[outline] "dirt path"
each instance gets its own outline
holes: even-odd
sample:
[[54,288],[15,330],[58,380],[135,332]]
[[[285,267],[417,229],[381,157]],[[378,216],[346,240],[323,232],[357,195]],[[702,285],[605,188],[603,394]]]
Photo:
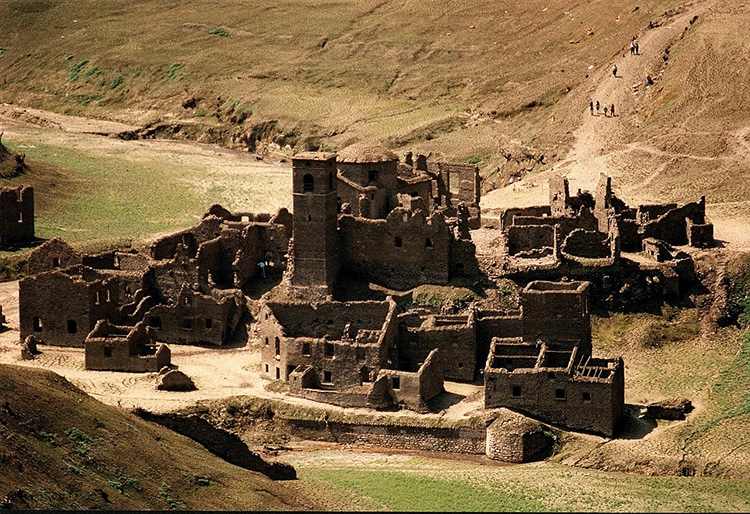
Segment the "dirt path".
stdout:
[[[661,161],[666,163],[675,158],[712,159],[698,155],[665,152],[647,143],[626,143],[629,133],[637,129],[641,121],[642,99],[649,89],[645,78],[659,68],[665,48],[679,38],[694,16],[702,16],[711,9],[712,3],[702,3],[698,6],[688,5],[661,25],[638,34],[639,55],[630,55],[629,41],[624,41],[622,51],[611,61],[592,71],[589,97],[593,102],[600,101],[601,108],[598,113],[590,114],[588,104],[582,106],[581,123],[575,133],[575,141],[566,157],[545,171],[527,177],[520,183],[493,191],[483,196],[481,203],[482,209],[546,205],[549,201],[548,179],[553,175],[558,174],[568,177],[572,195],[579,189],[594,191],[601,172],[611,176],[618,195],[631,205],[659,201],[649,195],[648,181],[657,180],[664,168],[657,166],[645,180],[638,179],[638,174],[631,174],[626,163],[634,167],[644,166],[644,158],[659,155]],[[742,201],[732,205],[711,202],[709,190],[707,201],[707,214],[714,224],[716,238],[733,250],[750,251],[750,226],[742,214],[750,202]],[[734,147],[738,155],[750,157],[750,125],[734,134],[737,143]],[[615,116],[604,116],[603,107],[615,104]],[[612,64],[617,65],[617,76],[612,73]]]

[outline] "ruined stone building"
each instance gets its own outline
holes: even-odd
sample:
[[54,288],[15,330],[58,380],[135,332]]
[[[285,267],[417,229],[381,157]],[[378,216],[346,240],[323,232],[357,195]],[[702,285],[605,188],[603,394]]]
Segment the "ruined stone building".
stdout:
[[31,334],[44,343],[64,346],[83,347],[86,335],[93,330],[98,320],[117,321],[119,306],[119,286],[118,279],[94,269],[80,265],[57,270],[49,271],[25,277],[19,283],[19,308],[20,336],[22,341]]
[[262,372],[264,377],[288,382],[294,394],[320,401],[351,407],[382,407],[400,404],[419,410],[426,410],[425,402],[442,391],[444,374],[441,361],[435,351],[416,366],[406,369],[397,369],[398,310],[395,302],[389,298],[384,301],[301,303],[265,303],[259,314],[256,331],[263,344],[261,352]]
[[34,201],[34,191],[32,186],[20,186],[15,188],[5,187],[0,188],[0,248],[13,244],[30,242],[34,240],[35,234]]
[[[475,166],[436,164],[437,171],[430,171],[425,159],[418,159],[417,167],[398,162],[398,157],[380,146],[356,144],[338,153],[308,152],[297,154],[293,159],[293,199],[294,205],[293,244],[290,252],[289,283],[298,296],[319,300],[331,297],[340,273],[348,273],[395,289],[408,289],[423,283],[445,284],[452,276],[471,275],[479,272],[474,246],[470,239],[469,228],[479,224],[478,170]],[[454,196],[449,189],[450,178],[453,174],[461,187]]]
[[[347,275],[403,291],[425,283],[446,284],[454,277],[480,275],[470,230],[480,225],[477,166],[429,161],[422,155],[400,162],[394,154],[376,145],[354,145],[338,153],[302,152],[292,159],[293,216],[284,208],[273,214],[232,213],[215,204],[194,227],[157,239],[146,255],[133,251],[82,255],[58,238],[46,242],[28,256],[28,276],[19,282],[21,339],[31,335],[47,344],[85,347],[88,369],[157,370],[170,360],[167,344],[223,345],[246,326],[241,319],[248,310],[243,289],[268,276],[280,282],[276,290],[259,301],[254,334],[261,346],[261,376],[285,382],[290,394],[347,407],[385,408],[398,405],[424,413],[447,380],[471,382],[484,373],[486,408],[505,406],[567,427],[611,435],[624,407],[623,361],[592,358],[588,281],[531,281],[521,293],[521,308],[504,312],[474,305],[454,315],[425,308],[401,310],[391,296],[382,301],[335,301],[336,289]],[[570,196],[566,179],[554,179],[549,206],[505,211],[501,219],[509,257],[545,269],[563,261],[609,269],[618,263],[625,237],[639,237],[656,267],[679,258],[666,241],[661,247],[654,237],[675,223],[690,241],[709,241],[709,224],[701,215],[703,203],[667,209],[643,208],[633,214],[619,203],[605,182],[595,197],[586,193]]]
[[137,323],[134,327],[113,325],[105,320],[99,320],[92,331],[88,334],[85,340],[85,368],[89,370],[99,370],[133,372],[156,372],[171,364],[171,352],[166,345],[158,342],[153,331],[146,326],[144,322]]
[[549,180],[550,204],[546,206],[506,209],[501,216],[501,226],[506,239],[506,253],[510,260],[509,265],[523,265],[524,260],[547,258],[552,263],[563,261],[602,265],[620,259],[621,251],[634,252],[643,252],[643,240],[657,239],[671,245],[686,245],[704,247],[713,245],[713,226],[705,216],[705,198],[682,206],[675,204],[641,205],[637,209],[629,207],[612,193],[610,177],[602,174],[594,196],[587,192],[579,192],[577,196],[570,196],[567,178],[556,176]]
[[499,334],[493,337],[484,372],[485,392],[485,408],[506,407],[545,421],[574,429],[592,432],[612,437],[624,410],[624,365],[622,359],[605,359],[592,357],[589,311],[589,284],[585,282],[556,282],[534,281],[527,285],[522,294],[522,335]]
[[705,215],[705,199],[679,206],[675,204],[641,205],[636,209],[627,207],[612,191],[610,177],[602,174],[595,195],[580,191],[574,196],[570,196],[567,179],[559,176],[550,180],[550,205],[508,209],[499,216],[501,235],[495,261],[502,275],[530,279],[554,280],[564,276],[591,282],[598,299],[611,308],[628,309],[656,298],[678,298],[696,281],[693,261],[687,253],[673,249],[671,245],[709,246],[713,244],[713,226]]
[[[222,345],[237,327],[245,306],[244,296],[238,287],[262,273],[257,263],[263,261],[268,270],[283,269],[291,228],[291,216],[284,208],[275,215],[232,214],[219,206],[213,206],[196,227],[159,239],[150,247],[150,255],[115,251],[83,256],[57,237],[46,242],[30,254],[27,267],[30,274],[19,282],[19,309],[22,339],[31,334],[47,344],[83,347],[86,336],[100,319],[114,324],[132,326],[144,319],[163,342],[174,343]],[[50,298],[63,299],[51,303]]]

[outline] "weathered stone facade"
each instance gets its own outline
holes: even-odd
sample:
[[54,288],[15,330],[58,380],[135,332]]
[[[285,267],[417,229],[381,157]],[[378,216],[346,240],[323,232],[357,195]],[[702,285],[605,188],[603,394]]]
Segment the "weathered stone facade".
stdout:
[[33,241],[35,236],[34,199],[34,189],[30,186],[20,186],[15,188],[5,187],[0,188],[0,247]]
[[56,237],[45,242],[29,254],[26,266],[26,272],[30,275],[34,275],[46,271],[50,271],[76,265],[83,264],[82,255],[66,242],[60,238]]
[[118,319],[119,299],[119,286],[118,279],[84,266],[75,266],[64,270],[43,272],[37,275],[25,277],[19,281],[19,302],[20,336],[22,340],[31,335],[48,344],[63,346],[83,347],[86,336],[95,326],[97,321],[103,319],[114,320]]
[[396,316],[396,305],[391,298],[383,302],[328,302],[317,304],[295,303],[268,303],[262,306],[258,316],[257,333],[263,344],[261,355],[262,375],[267,378],[287,380],[296,369],[299,375],[304,367],[308,367],[315,372],[305,380],[304,387],[340,390],[376,381],[380,368],[389,366],[392,359],[397,335]]
[[542,424],[526,417],[504,409],[500,409],[500,413],[487,429],[486,436],[486,454],[489,458],[506,462],[523,463],[538,460],[550,452],[552,443],[551,433],[546,430]]
[[[29,275],[18,283],[22,338],[34,335],[46,344],[83,347],[86,335],[98,321],[105,319],[114,324],[132,326],[143,320],[157,333],[160,340],[169,343],[204,344],[222,345],[232,335],[246,309],[244,296],[236,285],[259,279],[260,269],[256,264],[262,261],[270,274],[286,267],[286,258],[281,247],[287,247],[291,232],[291,216],[284,208],[275,215],[232,214],[215,204],[195,227],[159,239],[150,247],[150,255],[115,251],[92,255],[82,255],[58,238],[46,242],[30,254],[28,262]],[[50,298],[65,300],[51,302]]]
[[581,352],[579,348],[554,350],[542,341],[537,345],[514,339],[496,338],[493,343],[485,371],[485,408],[507,407],[557,425],[600,434],[610,437],[614,434],[624,410],[624,365],[622,359],[595,359]]
[[154,333],[142,321],[133,327],[111,325],[107,320],[99,320],[94,328],[85,339],[85,367],[89,370],[100,370],[130,372],[155,372],[171,364],[171,353],[168,347],[162,343],[158,343]]

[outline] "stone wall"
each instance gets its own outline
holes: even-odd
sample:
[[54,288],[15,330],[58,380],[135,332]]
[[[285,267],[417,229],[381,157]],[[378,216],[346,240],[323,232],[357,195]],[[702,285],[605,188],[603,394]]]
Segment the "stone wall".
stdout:
[[389,299],[383,302],[328,302],[314,305],[298,303],[291,304],[277,303],[262,305],[256,326],[256,333],[263,343],[261,351],[261,371],[263,376],[272,379],[288,380],[289,375],[299,366],[311,366],[319,376],[315,382],[325,388],[338,390],[374,381],[379,371],[388,361],[390,352],[395,346],[397,331],[395,320],[396,303]]
[[582,353],[591,354],[591,333],[589,303],[589,282],[561,282],[535,281],[528,284],[523,290],[521,296],[523,312],[523,340],[535,342],[539,338],[553,345],[562,345],[567,348],[571,348],[573,344],[580,344]]
[[481,455],[485,454],[486,429],[427,427],[396,425],[359,424],[330,421],[320,421],[286,419],[278,421],[289,428],[294,435],[309,440],[335,441],[342,444],[353,444],[360,445],[367,444],[396,449],[412,449],[428,451]]
[[556,240],[556,227],[548,225],[532,225],[518,226],[514,225],[507,228],[507,242],[508,254],[512,256],[528,256],[534,258],[555,254]]
[[443,217],[437,214],[427,219],[422,211],[412,212],[398,208],[389,213],[387,220],[367,220],[346,215],[342,216],[339,221],[340,242],[342,267],[365,278],[395,289],[405,290],[424,283],[441,284],[447,283],[450,275],[450,250],[453,236]]
[[404,371],[392,369],[380,369],[379,380],[385,378],[388,382],[388,392],[391,396],[394,404],[401,405],[408,409],[420,412],[429,412],[427,401],[442,392],[444,383],[444,363],[438,349],[431,351],[421,366],[416,372]]
[[489,458],[506,462],[523,463],[541,459],[551,451],[552,441],[551,434],[541,423],[506,409],[500,409],[500,415],[490,425],[487,430],[486,443],[486,454]]
[[513,313],[503,313],[491,311],[481,311],[477,313],[476,325],[477,327],[477,365],[479,369],[485,366],[491,343],[492,337],[500,337],[504,338],[517,337],[521,337],[523,332],[523,323],[522,316],[520,311]]
[[417,326],[407,327],[406,333],[400,334],[399,349],[399,363],[407,363],[413,366],[420,365],[435,348],[439,349],[441,357],[444,362],[445,378],[449,380],[473,381],[476,370],[476,344],[477,336],[473,310],[468,316],[457,316],[453,317],[439,316],[431,316],[425,320],[420,319],[421,323]]
[[158,343],[148,335],[145,325],[141,322],[134,327],[113,326],[104,320],[99,320],[94,328],[85,339],[85,368],[89,370],[104,370],[126,372],[156,372],[171,364],[171,352],[166,345]]
[[179,344],[201,344],[222,345],[238,324],[245,302],[244,297],[236,290],[231,290],[218,296],[204,294],[183,285],[173,303],[154,306],[147,312],[145,317],[148,324],[156,333],[160,341]]
[[514,221],[515,216],[541,218],[547,216],[551,216],[551,212],[550,208],[547,204],[546,206],[537,206],[521,208],[510,208],[502,211],[500,215],[500,228],[504,230],[515,224]]
[[26,270],[28,275],[33,275],[44,272],[76,265],[82,264],[82,255],[66,242],[60,238],[54,237],[41,245],[30,253],[27,262]]
[[596,433],[611,437],[615,432],[624,409],[624,366],[622,359],[610,360],[589,358],[575,349],[571,351],[554,351],[544,345],[538,350],[539,354],[535,359],[532,352],[535,346],[527,345],[530,353],[523,359],[520,355],[509,357],[501,354],[522,349],[523,345],[504,345],[493,346],[494,359],[488,359],[488,366],[485,370],[485,409],[506,407],[555,424],[573,429]]
[[0,247],[13,244],[33,241],[35,236],[34,201],[34,191],[32,186],[19,186],[15,188],[4,187],[0,189]]
[[612,246],[608,234],[596,231],[591,231],[580,229],[575,229],[564,239],[561,250],[563,254],[568,254],[572,256],[593,259],[609,258],[613,257]]
[[83,347],[86,336],[100,319],[118,319],[119,282],[116,277],[109,277],[89,268],[81,267],[80,269],[70,268],[65,271],[52,271],[25,277],[19,281],[19,312],[20,336],[21,342],[31,335],[49,345]]

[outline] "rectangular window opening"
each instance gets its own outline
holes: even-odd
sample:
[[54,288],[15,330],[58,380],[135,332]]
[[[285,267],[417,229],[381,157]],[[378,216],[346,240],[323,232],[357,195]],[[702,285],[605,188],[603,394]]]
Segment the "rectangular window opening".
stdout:
[[511,395],[514,397],[521,397],[521,387],[519,386],[512,386]]
[[33,320],[33,331],[36,332],[42,332],[43,328],[43,326],[42,321],[40,317],[34,317]]
[[306,342],[302,344],[302,355],[307,357],[311,356],[311,344],[308,342]]
[[76,334],[77,332],[77,324],[75,320],[67,320],[67,332],[70,334]]
[[566,398],[566,393],[565,389],[556,389],[555,394],[555,398],[559,400],[565,400]]
[[391,377],[392,383],[392,388],[396,390],[399,389],[400,389],[400,377],[394,376],[395,377]]

